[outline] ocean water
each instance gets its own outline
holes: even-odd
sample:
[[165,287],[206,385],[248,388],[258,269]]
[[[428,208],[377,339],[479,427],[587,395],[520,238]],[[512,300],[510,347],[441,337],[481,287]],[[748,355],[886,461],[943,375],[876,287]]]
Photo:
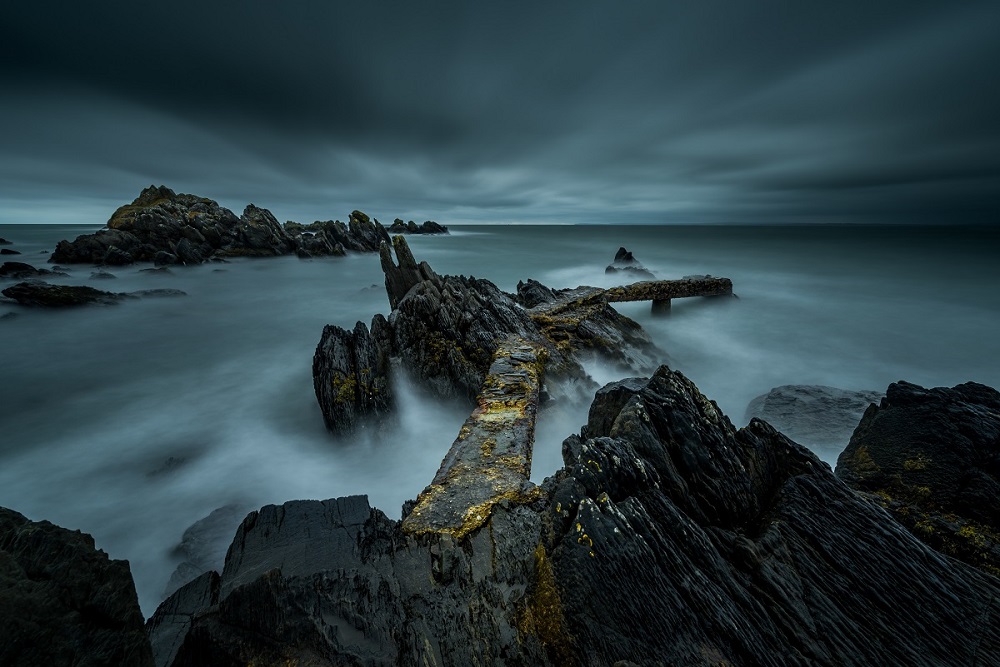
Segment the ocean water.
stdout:
[[[0,335],[0,505],[91,534],[111,557],[129,559],[144,613],[152,614],[180,557],[174,550],[186,527],[221,506],[235,503],[247,508],[299,498],[324,498],[363,492],[391,518],[429,482],[469,411],[468,406],[434,400],[400,377],[400,421],[392,433],[336,439],[326,434],[312,390],[311,359],[324,324],[348,326],[389,310],[376,254],[302,261],[292,256],[172,269],[169,275],[144,273],[141,266],[110,269],[116,280],[91,279],[92,266],[70,266],[70,277],[52,281],[122,291],[166,287],[184,290],[188,296],[130,301],[116,306],[49,312],[0,303]],[[747,402],[778,384],[823,384],[849,389],[880,389],[900,378],[932,387],[973,380],[1000,387],[1000,233],[984,227],[795,227],[453,226],[450,237],[409,237],[414,254],[440,273],[476,275],[512,292],[520,279],[534,278],[552,287],[609,286],[624,279],[603,272],[621,245],[663,279],[705,273],[732,278],[739,300],[676,300],[668,317],[652,317],[646,303],[620,304],[618,309],[641,323],[665,352],[664,362],[686,374],[741,427]],[[560,467],[560,442],[584,423],[588,405],[550,405],[539,416],[532,478],[539,481]],[[0,231],[23,255],[2,258],[43,266],[58,240],[94,231],[97,227],[1,225]],[[590,370],[600,383],[619,378],[619,372],[593,363]],[[834,465],[840,447],[825,447],[817,455]]]

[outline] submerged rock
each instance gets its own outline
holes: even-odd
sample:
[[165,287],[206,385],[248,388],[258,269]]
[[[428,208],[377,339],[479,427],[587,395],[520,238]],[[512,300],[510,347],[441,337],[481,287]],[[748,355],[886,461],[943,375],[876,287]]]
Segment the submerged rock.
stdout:
[[0,267],[0,278],[22,280],[28,278],[32,278],[48,276],[67,276],[68,274],[55,269],[51,270],[43,269],[38,269],[28,264],[20,262],[4,262]]
[[99,290],[88,286],[75,286],[55,285],[39,282],[20,282],[3,290],[2,294],[17,301],[20,305],[36,307],[55,308],[71,307],[92,304],[115,305],[127,295]]
[[868,406],[881,400],[883,392],[868,390],[855,391],[817,385],[783,385],[772,389],[766,394],[756,397],[748,404],[744,417],[745,422],[755,418],[763,419],[791,438],[804,445],[822,448],[835,448],[838,454],[848,442],[858,423]]
[[113,274],[107,271],[99,270],[91,273],[90,278],[93,279],[106,280],[111,279],[115,279],[118,277]]
[[205,574],[166,601],[149,624],[160,665],[295,663],[303,664],[572,665],[650,664],[863,664],[954,665],[1000,661],[1000,581],[929,549],[880,509],[847,487],[817,457],[757,419],[740,431],[682,375],[662,367],[649,379],[628,380],[606,386],[595,398],[586,427],[563,444],[565,467],[545,483],[537,500],[524,504],[498,503],[483,523],[460,537],[433,529],[414,537],[358,497],[268,506],[246,517],[231,546],[220,578]]
[[0,248],[0,255],[19,255],[22,254],[18,251],[6,248],[2,248],[1,250]]
[[994,575],[1000,577],[1000,391],[972,382],[949,388],[928,389],[906,382],[891,384],[880,404],[869,407],[838,461],[837,475],[853,488],[869,494],[919,539],[948,555],[964,561]]
[[12,245],[12,242],[2,237],[0,237],[0,245]]
[[34,522],[11,510],[0,508],[0,643],[0,664],[18,667],[87,665],[97,667],[153,667],[153,657],[143,626],[143,619],[127,561],[109,560],[105,553],[96,549],[92,537],[78,531],[70,531],[47,522]]

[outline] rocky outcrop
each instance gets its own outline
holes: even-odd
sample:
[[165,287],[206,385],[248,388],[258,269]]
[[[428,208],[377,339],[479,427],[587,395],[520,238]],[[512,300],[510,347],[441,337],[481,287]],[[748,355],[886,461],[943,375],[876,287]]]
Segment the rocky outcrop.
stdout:
[[[547,395],[580,397],[597,389],[580,362],[594,355],[631,372],[649,371],[664,357],[637,323],[617,313],[601,298],[581,299],[572,291],[555,292],[535,282],[540,294],[556,296],[557,300],[528,310],[489,281],[466,276],[438,276],[425,261],[418,264],[402,236],[392,237],[396,261],[388,244],[381,245],[380,254],[387,293],[392,308],[379,356],[398,358],[409,375],[441,397],[463,397],[474,404],[499,344],[514,336],[546,350]],[[329,378],[319,378],[322,369],[333,368],[338,383],[355,376],[342,357],[333,359],[336,347],[326,348],[331,335],[344,341],[344,331],[328,327],[314,357],[314,382],[328,428],[338,431],[357,422],[353,408],[342,417],[336,416],[338,391],[331,389]]]
[[88,286],[56,285],[35,281],[18,283],[5,289],[1,293],[24,307],[61,308],[89,305],[114,305],[126,299],[146,297],[185,296],[185,292],[175,289],[150,289],[119,293],[100,290]]
[[623,273],[628,275],[631,280],[640,280],[644,279],[655,280],[656,278],[655,274],[644,267],[639,261],[635,259],[632,252],[620,247],[615,256],[612,264],[606,267],[605,274],[614,274]]
[[563,444],[565,467],[545,483],[536,499],[522,504],[500,501],[481,525],[461,535],[431,531],[411,536],[360,497],[323,501],[297,501],[251,513],[238,531],[217,584],[207,575],[166,601],[154,618],[173,618],[171,625],[150,623],[153,645],[177,648],[161,665],[296,663],[300,664],[575,665],[647,664],[822,665],[863,664],[952,665],[991,664],[1000,660],[1000,581],[929,549],[883,511],[847,487],[817,457],[757,419],[740,431],[682,375],[662,367],[649,379],[626,380],[606,386],[595,398],[586,427]]
[[402,219],[396,218],[387,231],[391,234],[448,234],[449,232],[447,227],[430,220],[424,222],[419,226],[413,220],[404,223]]
[[764,420],[795,441],[816,448],[837,448],[838,452],[847,444],[858,423],[868,406],[881,400],[883,392],[867,390],[854,391],[819,385],[784,385],[770,389],[768,393],[755,398],[748,404],[744,417],[745,422],[757,417]]
[[69,531],[44,521],[34,522],[11,510],[0,508],[0,665],[32,667],[39,665],[68,666],[72,665],[145,667],[153,665],[152,653],[143,628],[143,620],[127,561],[109,560],[105,553],[96,549],[92,537],[77,531]]
[[271,256],[302,252],[307,256],[344,254],[345,249],[368,252],[377,251],[380,241],[389,239],[386,230],[359,211],[352,212],[348,225],[338,222],[319,222],[306,226],[291,223],[281,226],[268,210],[249,204],[240,217],[211,199],[187,194],[178,194],[164,186],[149,186],[130,204],[121,207],[112,215],[105,228],[94,234],[80,236],[74,241],[61,241],[49,261],[67,263],[88,263],[118,266],[141,261],[154,262],[159,265],[178,264],[196,264],[215,258],[235,256]]
[[869,407],[838,461],[837,474],[851,487],[868,494],[927,545],[1000,577],[1000,391],[972,382],[949,388],[926,388],[900,381],[889,386],[880,404]]
[[23,280],[32,278],[47,277],[66,276],[69,275],[61,271],[42,269],[38,269],[28,264],[20,262],[5,262],[0,267],[0,278],[5,279]]
[[325,327],[313,359],[313,373],[314,389],[328,430],[335,433],[347,432],[386,415],[395,406],[389,374],[391,342],[388,324],[382,315],[375,315],[370,331],[362,322],[358,322],[352,332],[330,324]]

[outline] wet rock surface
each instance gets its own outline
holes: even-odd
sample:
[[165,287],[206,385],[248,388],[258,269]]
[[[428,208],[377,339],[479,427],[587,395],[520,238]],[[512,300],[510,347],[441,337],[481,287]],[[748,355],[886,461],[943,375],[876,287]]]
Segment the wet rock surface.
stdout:
[[868,494],[927,545],[1000,577],[1000,391],[972,382],[952,387],[927,389],[904,381],[891,384],[880,404],[868,409],[838,461],[837,475],[853,488]]
[[127,561],[109,560],[105,553],[96,549],[92,537],[77,531],[69,531],[44,521],[34,522],[11,510],[0,508],[0,665],[34,667],[38,665],[67,666],[75,665],[144,667],[153,665],[152,653],[143,628],[143,621]]
[[363,252],[373,252],[388,236],[384,229],[359,211],[353,211],[347,224],[336,221],[314,223],[308,226],[290,222],[282,227],[268,210],[249,204],[240,217],[209,198],[186,194],[178,194],[164,186],[149,186],[132,203],[118,208],[103,229],[94,234],[78,236],[74,241],[61,241],[49,261],[65,263],[90,263],[111,266],[123,266],[138,262],[154,262],[158,265],[183,264],[198,264],[213,258],[232,256],[277,256],[304,251],[310,256],[344,254],[345,249]]
[[755,398],[748,404],[744,417],[745,422],[757,417],[764,420],[797,442],[815,448],[836,449],[838,453],[846,446],[858,423],[869,405],[879,402],[885,394],[881,391],[865,390],[856,391],[817,385],[783,385],[771,389],[768,393]]

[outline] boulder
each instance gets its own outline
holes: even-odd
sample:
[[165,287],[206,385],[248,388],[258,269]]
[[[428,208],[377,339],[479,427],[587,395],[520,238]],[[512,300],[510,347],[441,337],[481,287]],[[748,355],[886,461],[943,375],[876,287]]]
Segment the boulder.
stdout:
[[616,253],[613,263],[606,267],[605,273],[609,274],[626,273],[631,280],[643,279],[656,280],[655,274],[647,269],[639,262],[634,257],[632,252],[620,247]]
[[866,494],[889,511],[918,538],[946,554],[1000,577],[1000,391],[972,382],[952,387],[927,389],[904,381],[891,384],[880,404],[869,407],[838,461],[837,475],[853,488]]
[[18,251],[6,248],[2,248],[1,250],[0,248],[0,255],[19,255],[22,254]]
[[128,562],[110,559],[104,552],[96,549],[93,538],[86,534],[61,528],[45,521],[34,522],[11,510],[0,508],[0,652],[0,664],[19,667],[88,665],[93,666],[153,667],[153,656],[143,628],[143,621]]
[[816,448],[834,448],[838,454],[846,446],[854,430],[868,406],[881,400],[883,392],[868,390],[855,391],[817,385],[783,385],[772,389],[766,394],[756,397],[748,404],[744,417],[745,422],[757,417],[768,422],[780,431],[797,442]]
[[12,245],[12,242],[2,237],[0,237],[0,245]]

